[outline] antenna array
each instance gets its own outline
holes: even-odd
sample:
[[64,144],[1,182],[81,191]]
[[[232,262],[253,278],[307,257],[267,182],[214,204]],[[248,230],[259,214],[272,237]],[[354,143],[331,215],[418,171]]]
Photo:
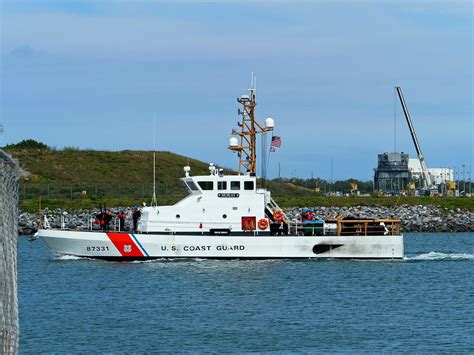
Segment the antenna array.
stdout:
[[[238,153],[239,160],[238,171],[239,176],[243,171],[255,176],[256,172],[256,135],[264,133],[273,130],[273,119],[268,118],[265,122],[265,126],[260,125],[255,118],[255,108],[257,104],[256,99],[256,79],[252,72],[251,81],[251,87],[249,90],[249,95],[243,95],[236,100],[243,106],[238,109],[238,115],[242,117],[239,123],[240,131],[234,129],[230,140],[229,149]],[[240,137],[240,142],[235,138],[236,137]]]
[[154,116],[153,143],[153,194],[151,204],[152,208],[153,207],[157,206],[156,189],[156,115],[154,112]]

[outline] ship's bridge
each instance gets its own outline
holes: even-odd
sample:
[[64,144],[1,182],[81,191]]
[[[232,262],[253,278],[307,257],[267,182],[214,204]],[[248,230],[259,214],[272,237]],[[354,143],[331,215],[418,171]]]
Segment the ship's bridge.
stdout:
[[[217,191],[217,197],[239,198],[241,196],[249,197],[255,194],[256,190],[256,177],[248,175],[224,175],[222,169],[216,169],[211,171],[211,174],[207,176],[189,176],[189,169],[186,173],[186,177],[180,179],[181,180],[190,194],[209,194],[214,195]],[[212,164],[209,168],[213,168]]]
[[272,203],[270,192],[265,189],[257,188],[257,178],[249,174],[243,175],[225,175],[222,169],[218,169],[212,164],[209,164],[210,175],[191,176],[189,167],[184,168],[185,176],[181,180],[189,193],[187,197],[171,206],[143,207],[140,226],[141,231],[146,233],[161,232],[195,232],[231,231],[238,232],[248,230],[249,223],[255,225],[259,220],[267,218],[266,213],[274,208],[269,207]]

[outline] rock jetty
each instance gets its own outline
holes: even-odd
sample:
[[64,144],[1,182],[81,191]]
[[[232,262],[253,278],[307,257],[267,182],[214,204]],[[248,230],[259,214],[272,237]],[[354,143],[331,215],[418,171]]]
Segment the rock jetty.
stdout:
[[[324,219],[331,215],[335,217],[339,215],[343,217],[352,217],[364,219],[392,219],[401,220],[402,228],[402,232],[470,232],[474,231],[474,212],[462,208],[448,209],[436,206],[418,205],[403,205],[395,207],[365,206],[345,207],[312,207],[313,213],[317,219]],[[289,218],[298,218],[302,209],[298,207],[284,209]]]
[[[364,206],[348,207],[305,207],[306,209],[311,208],[316,218],[325,219],[329,215],[336,216],[374,219],[378,218],[391,219],[400,219],[402,223],[402,231],[407,232],[474,232],[474,212],[462,208],[448,209],[436,206],[410,205],[402,205],[395,207]],[[61,209],[45,209],[43,213],[47,218],[51,228],[64,228],[72,230],[78,230],[99,229],[94,222],[95,211],[85,210],[80,210],[69,211]],[[38,217],[37,213],[19,212],[19,234],[33,234],[37,229],[37,223]],[[127,217],[125,227],[128,231],[132,223],[131,208],[110,208],[112,215],[116,216],[120,209],[124,211]],[[298,218],[301,212],[302,207],[290,207],[283,210],[289,218]],[[111,223],[112,230],[118,221],[114,219]]]

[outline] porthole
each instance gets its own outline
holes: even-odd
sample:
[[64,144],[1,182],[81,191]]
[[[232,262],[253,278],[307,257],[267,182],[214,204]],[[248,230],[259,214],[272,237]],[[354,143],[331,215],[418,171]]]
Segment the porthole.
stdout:
[[177,213],[176,218],[179,219],[180,217],[179,213],[178,215]]
[[227,217],[226,213],[225,215],[224,213],[222,217],[224,218],[222,219],[224,219],[228,218]]

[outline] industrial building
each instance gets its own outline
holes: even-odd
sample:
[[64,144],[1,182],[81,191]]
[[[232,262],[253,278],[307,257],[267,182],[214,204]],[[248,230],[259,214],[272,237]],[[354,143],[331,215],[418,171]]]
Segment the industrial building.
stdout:
[[[452,168],[428,168],[428,173],[430,177],[434,184],[434,185],[439,186],[446,183],[446,181],[454,181],[454,173]],[[414,158],[410,158],[408,163],[408,167],[412,175],[412,178],[415,183],[422,179],[422,169],[419,160]]]
[[406,190],[408,185],[412,180],[412,176],[408,166],[409,160],[408,154],[397,152],[387,152],[378,155],[378,164],[376,169],[374,169],[375,173],[374,180],[374,189],[382,191],[386,193],[397,194],[401,191]]
[[398,194],[404,191],[409,191],[415,194],[431,195],[439,193],[446,194],[453,194],[455,187],[453,180],[453,170],[449,168],[428,168],[414,129],[412,121],[400,86],[396,86],[395,88],[399,98],[415,148],[417,155],[417,159],[409,159],[408,154],[397,152],[378,154],[378,166],[375,170],[374,183],[374,189],[391,194]]
[[[401,152],[386,152],[382,154],[378,154],[378,167],[374,169],[375,173],[374,178],[374,189],[390,194],[395,194],[412,189],[422,189],[423,171],[419,159],[413,158],[409,158],[408,154]],[[454,180],[453,168],[428,168],[427,171],[432,182],[439,192],[444,193],[453,188],[448,185]]]

